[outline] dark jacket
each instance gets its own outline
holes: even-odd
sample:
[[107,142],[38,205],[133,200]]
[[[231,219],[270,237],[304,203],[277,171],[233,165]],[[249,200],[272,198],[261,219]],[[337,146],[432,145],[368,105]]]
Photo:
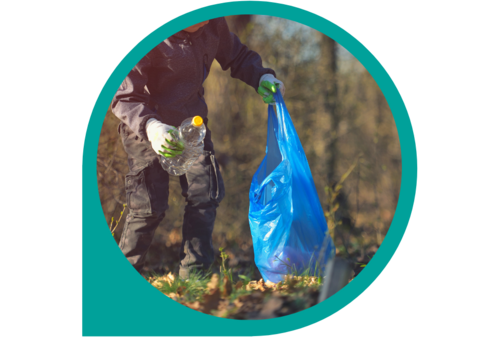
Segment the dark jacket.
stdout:
[[241,43],[237,36],[231,33],[224,18],[211,19],[207,25],[192,33],[181,31],[162,42],[146,55],[133,69],[122,83],[114,97],[112,104],[113,113],[137,135],[141,138],[147,140],[145,125],[150,118],[155,118],[168,125],[179,126],[183,120],[198,115],[207,120],[208,109],[203,97],[204,91],[202,85],[210,70],[213,60],[216,59],[224,70],[230,69],[232,77],[240,79],[257,90],[261,75],[269,73],[275,75],[274,70],[263,68],[261,57]]

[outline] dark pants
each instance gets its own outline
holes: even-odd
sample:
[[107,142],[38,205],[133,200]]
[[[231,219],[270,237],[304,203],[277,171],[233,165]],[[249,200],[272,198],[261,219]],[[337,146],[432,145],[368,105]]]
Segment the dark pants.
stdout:
[[[160,157],[152,150],[150,141],[141,139],[132,132],[130,128],[123,123],[118,127],[126,153],[127,152],[130,171],[126,176],[126,197],[129,210],[119,246],[126,257],[139,273],[145,262],[147,252],[152,242],[155,230],[165,216],[165,212],[168,208],[169,182],[169,174],[161,168]],[[207,129],[204,154],[196,161],[185,175],[180,176],[180,183],[186,202],[182,233],[183,237],[180,255],[180,278],[187,278],[192,270],[203,270],[209,268],[215,258],[212,243],[212,233],[218,205],[225,195],[224,185],[214,153],[210,130]]]

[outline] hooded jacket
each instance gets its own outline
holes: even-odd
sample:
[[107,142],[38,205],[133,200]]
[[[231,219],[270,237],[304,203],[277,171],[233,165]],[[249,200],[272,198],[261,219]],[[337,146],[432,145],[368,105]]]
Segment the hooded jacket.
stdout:
[[230,69],[232,77],[239,79],[251,86],[257,90],[261,76],[268,73],[275,75],[275,71],[263,67],[261,57],[241,43],[237,36],[230,32],[224,17],[210,20],[208,24],[193,33],[181,31],[166,39],[152,50],[135,66],[122,83],[115,95],[112,102],[112,112],[137,135],[141,138],[147,140],[145,125],[150,118],[155,118],[163,123],[177,127],[186,119],[198,115],[207,120],[208,109],[204,99],[203,83],[207,77],[214,58],[218,61],[223,70]]

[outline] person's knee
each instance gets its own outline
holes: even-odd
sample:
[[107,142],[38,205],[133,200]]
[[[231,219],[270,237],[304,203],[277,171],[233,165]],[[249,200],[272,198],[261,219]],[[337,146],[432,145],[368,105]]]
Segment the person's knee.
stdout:
[[126,191],[127,205],[129,209],[129,214],[133,217],[156,220],[163,219],[165,211],[168,209],[168,174],[163,170],[158,162],[155,162],[143,168],[130,171],[126,176]]

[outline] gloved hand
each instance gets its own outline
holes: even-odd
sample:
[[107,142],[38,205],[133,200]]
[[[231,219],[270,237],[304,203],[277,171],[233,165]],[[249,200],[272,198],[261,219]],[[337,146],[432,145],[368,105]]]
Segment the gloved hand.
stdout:
[[285,91],[285,87],[283,83],[279,80],[275,78],[272,74],[265,74],[260,78],[259,85],[257,92],[262,96],[265,103],[274,104],[275,102],[273,95],[279,88],[283,98]]
[[174,127],[164,124],[157,120],[152,118],[147,121],[146,127],[146,131],[148,138],[152,145],[153,150],[167,158],[172,158],[176,156],[181,154],[185,148],[183,142],[179,140],[178,130]]

